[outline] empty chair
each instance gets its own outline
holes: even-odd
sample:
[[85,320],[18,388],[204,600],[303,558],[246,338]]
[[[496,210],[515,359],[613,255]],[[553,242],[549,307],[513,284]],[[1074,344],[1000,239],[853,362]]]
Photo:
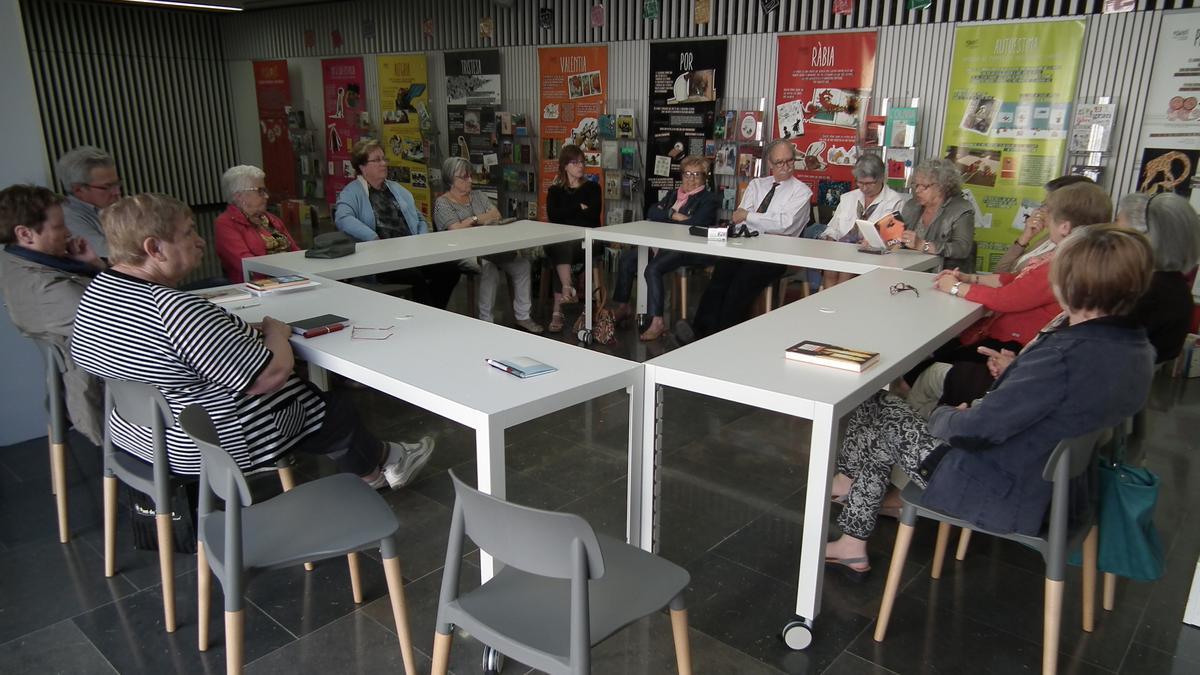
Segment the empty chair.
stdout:
[[[669,605],[679,674],[691,674],[686,611],[682,593],[690,581],[688,573],[675,564],[617,540],[595,533],[585,520],[576,515],[544,511],[505,502],[467,486],[451,473],[456,495],[437,618],[432,673],[446,674],[454,625],[462,628],[487,646],[542,671],[577,675],[590,672],[590,648],[626,625]],[[505,566],[480,588],[461,596],[457,590],[464,534]]]
[[[1065,571],[1068,553],[1082,544],[1084,552],[1083,579],[1083,631],[1093,631],[1097,548],[1098,543],[1093,510],[1083,519],[1069,528],[1070,484],[1072,479],[1081,475],[1093,464],[1098,446],[1107,428],[1060,442],[1048,458],[1043,473],[1043,479],[1054,483],[1047,528],[1038,536],[978,531],[1023,544],[1038,551],[1046,563],[1044,601],[1043,656],[1042,673],[1052,675],[1056,672]],[[917,517],[925,517],[941,522],[934,567],[939,568],[944,555],[950,526],[979,529],[967,522],[922,506],[923,489],[910,482],[901,493],[904,505],[874,636],[875,641],[884,641]]]
[[47,398],[48,402],[48,429],[49,459],[51,474],[51,490],[56,499],[57,516],[60,542],[65,544],[70,540],[66,486],[66,437],[69,423],[67,417],[64,388],[62,376],[65,366],[62,354],[54,344],[48,340],[34,339],[44,356]]
[[[227,673],[241,673],[243,664],[245,587],[252,573],[345,555],[350,558],[351,578],[356,604],[362,601],[357,572],[358,552],[379,546],[381,553],[406,675],[416,675],[405,604],[404,591],[395,535],[400,524],[386,502],[360,478],[343,472],[304,484],[259,504],[254,504],[245,477],[231,456],[220,447],[218,435],[206,410],[194,404],[180,413],[180,425],[200,449],[202,462],[197,551],[199,650],[208,649],[210,570],[216,574],[224,592]],[[225,511],[214,510],[214,495],[224,501]]]

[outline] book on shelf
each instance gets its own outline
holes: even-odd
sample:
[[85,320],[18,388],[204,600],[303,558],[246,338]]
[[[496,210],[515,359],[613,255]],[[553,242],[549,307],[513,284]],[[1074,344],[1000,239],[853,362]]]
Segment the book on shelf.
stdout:
[[295,275],[287,275],[283,276],[263,278],[245,283],[246,290],[255,295],[260,295],[304,289],[317,286],[318,283],[306,277]]
[[785,355],[788,359],[856,372],[861,372],[876,364],[879,358],[879,353],[851,349],[814,341],[804,341],[792,346],[785,350]]
[[636,129],[633,109],[618,109],[616,120],[616,137],[619,139],[632,139],[636,138]]
[[601,139],[606,140],[614,140],[617,138],[616,133],[616,116],[611,114],[603,114],[598,117],[598,133]]
[[530,357],[517,357],[506,359],[495,359],[489,358],[485,360],[488,365],[523,379],[556,372],[557,368],[536,360]]

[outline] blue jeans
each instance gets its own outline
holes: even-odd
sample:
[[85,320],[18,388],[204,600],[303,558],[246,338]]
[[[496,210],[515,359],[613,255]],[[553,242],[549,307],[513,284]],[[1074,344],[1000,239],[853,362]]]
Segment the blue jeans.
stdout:
[[646,267],[645,276],[647,287],[647,314],[653,317],[662,317],[664,313],[665,297],[664,276],[683,266],[690,265],[696,265],[707,266],[713,264],[714,259],[709,256],[693,253],[669,250],[659,250],[658,254],[651,259]]
[[[815,290],[820,288],[823,280],[823,271],[816,269],[805,269],[805,276],[809,285],[810,292],[815,292]],[[822,235],[827,228],[827,224],[816,223],[812,223],[805,228],[801,234],[801,238],[818,239]]]

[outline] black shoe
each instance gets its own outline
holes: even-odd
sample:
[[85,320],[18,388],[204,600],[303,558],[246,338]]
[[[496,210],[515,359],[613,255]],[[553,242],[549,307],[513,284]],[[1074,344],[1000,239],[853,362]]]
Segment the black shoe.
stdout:
[[674,334],[676,338],[681,344],[685,345],[695,341],[696,336],[690,324],[685,320],[679,320],[674,327]]

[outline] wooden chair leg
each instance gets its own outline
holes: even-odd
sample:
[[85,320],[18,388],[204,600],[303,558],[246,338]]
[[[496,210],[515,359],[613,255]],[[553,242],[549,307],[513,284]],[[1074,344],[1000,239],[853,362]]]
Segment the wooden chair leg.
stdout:
[[936,579],[940,579],[952,526],[948,523],[940,523],[937,536],[934,555],[931,567],[931,578]]
[[[383,563],[393,614],[401,649],[406,675],[416,675],[417,671],[413,652],[400,562],[398,558],[384,558]],[[435,641],[434,667],[433,672],[437,674],[437,651],[438,647]],[[446,672],[448,661],[444,658],[442,662],[442,673]],[[448,658],[449,644],[449,635],[447,637],[445,649]]]
[[1043,675],[1056,675],[1061,624],[1061,616],[1064,582],[1052,580],[1048,578],[1045,581],[1043,653],[1042,670]]
[[1117,580],[1117,575],[1110,573],[1105,573],[1103,587],[1103,609],[1106,611],[1112,611],[1115,606],[1115,596]]
[[225,638],[227,675],[242,675],[244,662],[244,609],[233,612],[225,611]]
[[678,672],[679,675],[691,675],[692,669],[688,628],[687,609],[676,610],[672,609],[670,612]]
[[879,612],[877,619],[874,640],[881,643],[885,637],[888,625],[898,591],[907,554],[913,537],[914,527],[901,523],[898,529],[892,557]]
[[361,604],[363,600],[361,579],[359,563],[359,555],[356,551],[347,555],[352,592],[355,604]]
[[[294,472],[291,466],[287,465],[279,465],[277,470],[283,491],[287,492],[293,489],[296,484]],[[313,563],[309,562],[305,562],[304,567],[306,571],[312,571],[314,567]]]
[[211,570],[208,564],[205,549],[203,542],[197,542],[197,576],[198,598],[198,649],[202,652],[207,651],[211,603],[210,599],[211,587]]
[[51,471],[50,478],[50,486],[51,496],[57,493],[55,465],[56,461],[54,448],[55,444],[50,439],[55,438],[52,428],[48,425],[47,429],[48,449],[48,460]]
[[113,476],[104,476],[103,481],[103,502],[105,575],[106,579],[115,576],[115,553],[117,509],[117,479]]
[[678,298],[680,320],[687,320],[688,314],[688,278],[687,271],[685,270],[679,277],[680,290]]
[[164,619],[167,632],[174,632],[176,628],[173,558],[174,548],[171,513],[156,515],[160,569],[162,587],[164,614]]
[[965,560],[970,540],[971,540],[972,530],[968,528],[963,528],[960,533],[960,536],[956,552],[956,560],[961,561]]
[[1093,524],[1083,544],[1082,593],[1082,630],[1089,633],[1094,631],[1096,578],[1098,550],[1098,527]]
[[447,635],[435,631],[435,639],[431,671],[431,675],[446,675],[448,670],[448,660],[453,637],[452,633]]
[[66,488],[65,443],[53,443],[51,447],[51,470],[54,495],[56,499],[57,512],[60,543],[67,543],[70,538],[68,519],[68,509]]

